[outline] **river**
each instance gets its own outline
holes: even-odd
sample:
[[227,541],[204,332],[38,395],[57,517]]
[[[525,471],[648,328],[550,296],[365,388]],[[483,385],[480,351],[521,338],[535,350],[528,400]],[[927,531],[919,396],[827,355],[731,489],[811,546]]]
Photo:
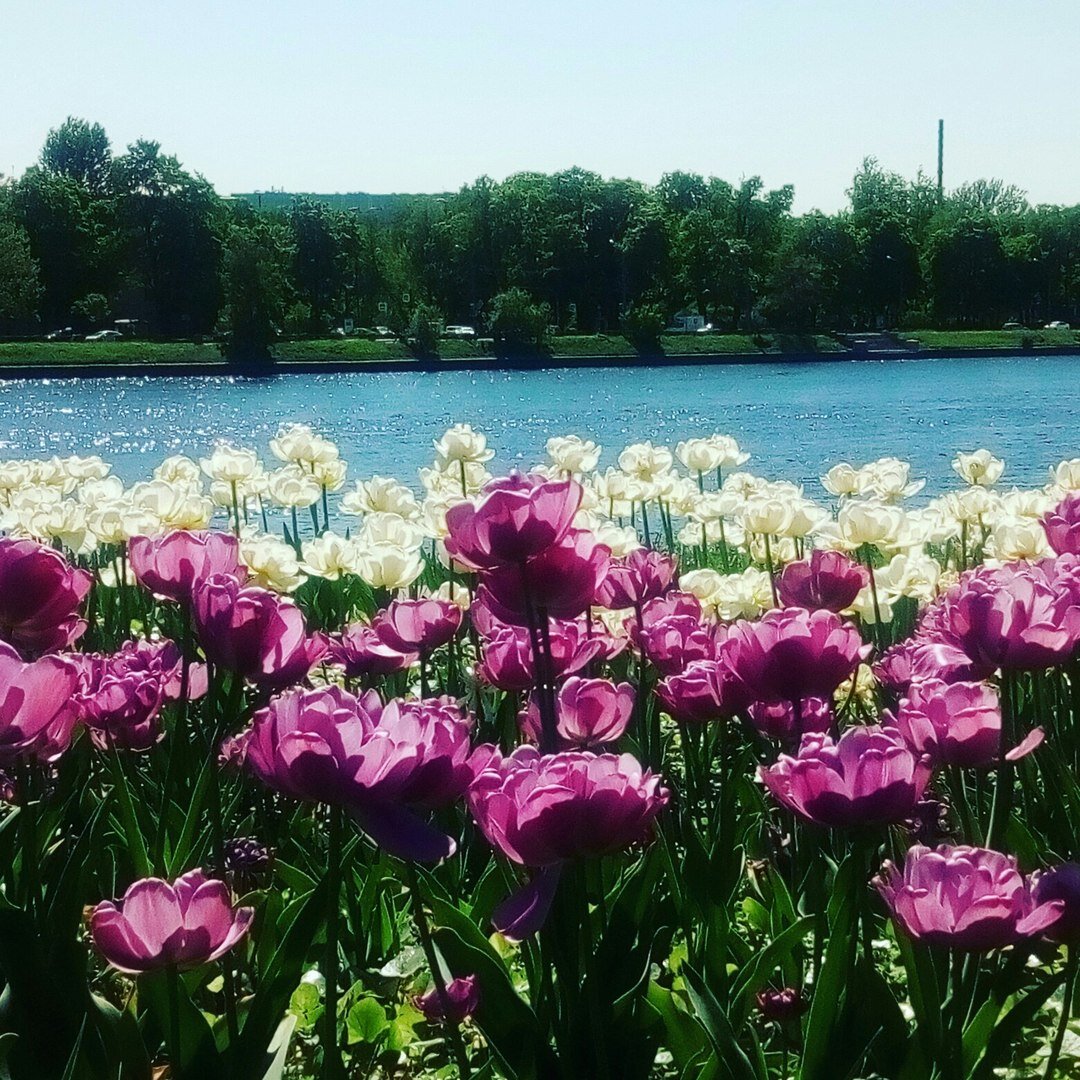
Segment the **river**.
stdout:
[[987,447],[1008,462],[1004,483],[1043,484],[1050,464],[1080,454],[1080,356],[1012,358],[575,369],[290,375],[251,379],[216,376],[17,380],[0,381],[0,397],[6,421],[0,433],[0,455],[8,457],[98,453],[127,481],[144,478],[160,458],[176,452],[199,456],[219,437],[262,449],[283,421],[305,422],[339,443],[353,480],[378,473],[416,482],[416,469],[432,459],[432,442],[448,425],[462,420],[485,432],[497,454],[493,468],[524,467],[543,459],[543,443],[550,434],[588,434],[605,447],[603,466],[628,442],[649,438],[671,445],[683,438],[718,431],[734,435],[753,457],[747,467],[766,476],[804,481],[812,492],[822,471],[839,460],[860,463],[887,454],[911,460],[915,477],[927,477],[927,494],[942,491],[953,479],[948,465],[956,451]]

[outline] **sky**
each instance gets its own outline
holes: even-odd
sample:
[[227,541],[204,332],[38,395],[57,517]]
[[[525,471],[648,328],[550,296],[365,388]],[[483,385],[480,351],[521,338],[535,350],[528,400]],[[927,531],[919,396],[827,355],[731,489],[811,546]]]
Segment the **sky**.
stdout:
[[796,210],[838,210],[860,161],[869,154],[900,174],[936,173],[936,120],[946,119],[945,186],[992,175],[1017,184],[1036,202],[1080,203],[1080,105],[1072,54],[1080,21],[1076,0],[382,0],[0,0],[0,173],[19,173],[36,159],[46,132],[72,114],[103,124],[117,150],[141,136],[154,139],[225,193],[273,188],[315,192],[446,192],[485,174],[498,179],[522,170],[554,171],[576,165],[604,174],[653,182],[679,168],[733,180],[760,174],[768,187],[794,184]]

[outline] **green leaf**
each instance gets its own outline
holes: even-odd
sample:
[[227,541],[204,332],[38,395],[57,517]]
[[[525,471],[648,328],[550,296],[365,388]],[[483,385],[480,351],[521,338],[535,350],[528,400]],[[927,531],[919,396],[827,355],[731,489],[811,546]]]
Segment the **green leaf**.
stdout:
[[857,942],[855,933],[856,919],[855,887],[857,874],[862,874],[862,861],[849,855],[836,875],[830,909],[829,939],[821,969],[815,983],[811,1007],[806,1026],[803,1057],[799,1074],[800,1080],[835,1080],[835,1074],[829,1071],[830,1050],[845,988],[849,981]]
[[365,997],[354,1004],[347,1014],[346,1021],[349,1045],[360,1042],[374,1044],[381,1040],[389,1025],[383,1006],[374,997]]
[[302,983],[293,991],[289,1001],[289,1012],[296,1017],[296,1028],[302,1032],[309,1032],[314,1030],[324,1011],[321,1000],[321,996],[317,987],[310,983]]
[[729,1020],[699,972],[688,964],[683,966],[683,977],[692,1003],[698,1018],[715,1050],[720,1067],[719,1075],[727,1080],[767,1080],[767,1073],[762,1071],[756,1061],[752,1062],[740,1045]]

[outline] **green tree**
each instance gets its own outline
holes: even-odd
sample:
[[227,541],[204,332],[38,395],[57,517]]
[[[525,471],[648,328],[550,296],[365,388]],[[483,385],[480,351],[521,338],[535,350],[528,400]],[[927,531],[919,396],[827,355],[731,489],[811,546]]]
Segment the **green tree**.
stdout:
[[24,229],[14,223],[0,220],[0,325],[13,329],[30,326],[37,312],[37,305],[42,291],[37,264],[31,254],[29,239]]
[[235,222],[225,235],[222,272],[223,326],[226,336],[226,353],[232,360],[261,361],[269,358],[271,346],[283,327],[292,299],[287,270],[292,256],[290,232],[287,225],[264,216],[252,215]]
[[111,160],[111,147],[102,125],[69,116],[65,122],[48,133],[40,157],[41,166],[50,173],[68,178],[78,183],[93,195],[104,195],[108,184]]
[[127,275],[132,285],[141,293],[153,331],[171,337],[206,333],[212,329],[222,300],[218,272],[221,259],[220,231],[224,218],[223,204],[207,181],[185,171],[174,156],[162,154],[158,143],[140,139],[128,147],[126,154],[114,160],[111,179],[124,244]]
[[512,288],[495,296],[492,301],[491,328],[497,349],[506,352],[539,351],[546,347],[549,321],[551,313],[548,304],[536,302],[523,288]]

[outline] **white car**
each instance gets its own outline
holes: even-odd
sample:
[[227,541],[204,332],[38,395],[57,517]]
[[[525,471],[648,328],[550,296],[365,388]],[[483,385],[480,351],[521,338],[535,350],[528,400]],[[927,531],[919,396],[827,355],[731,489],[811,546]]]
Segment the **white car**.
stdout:
[[449,325],[445,327],[444,336],[450,338],[476,338],[476,331],[474,327],[465,325]]
[[119,331],[105,329],[86,336],[84,340],[88,342],[121,340],[123,336]]
[[1056,320],[1048,323],[1044,326],[1044,329],[1053,330],[1070,330],[1072,326],[1068,323],[1060,320]]

